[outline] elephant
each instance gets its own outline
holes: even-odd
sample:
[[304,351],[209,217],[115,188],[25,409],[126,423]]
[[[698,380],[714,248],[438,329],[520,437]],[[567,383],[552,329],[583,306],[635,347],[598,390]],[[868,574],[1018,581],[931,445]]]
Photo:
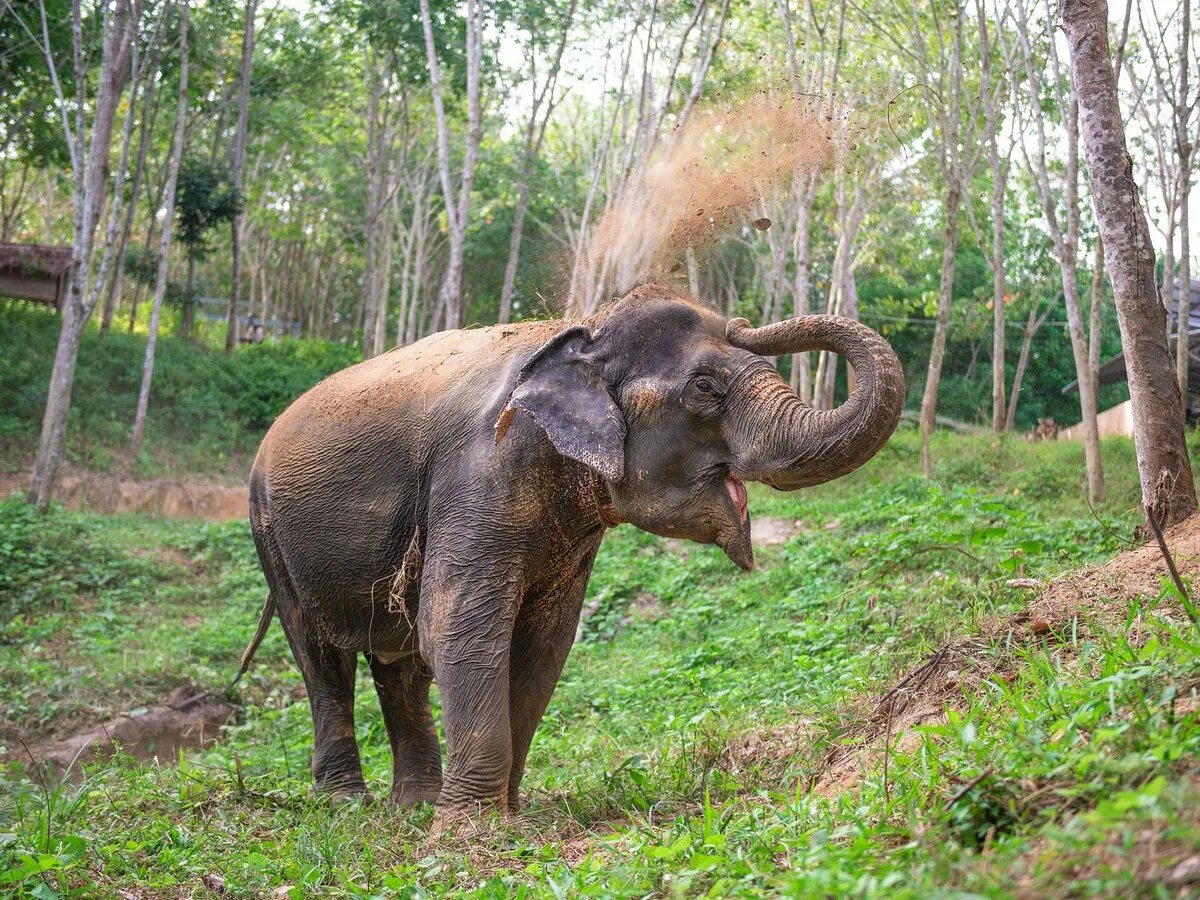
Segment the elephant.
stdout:
[[[754,329],[744,318],[728,320],[681,289],[647,282],[580,322],[540,321],[441,332],[333,374],[299,398],[272,424],[255,458],[250,478],[251,527],[269,592],[242,671],[277,613],[306,686],[315,731],[311,765],[316,787],[338,800],[367,794],[354,729],[353,697],[358,654],[364,655],[374,680],[393,757],[391,800],[400,805],[435,803],[435,828],[482,810],[515,811],[530,744],[572,646],[593,563],[605,531],[624,522],[661,536],[716,544],[743,570],[753,566],[746,481],[790,491],[844,476],[873,456],[894,432],[906,393],[902,369],[893,349],[874,331],[856,321],[827,315],[804,316]],[[824,349],[847,357],[857,384],[841,407],[820,411],[803,404],[765,356]],[[431,682],[438,682],[446,755],[445,771],[429,698]]]

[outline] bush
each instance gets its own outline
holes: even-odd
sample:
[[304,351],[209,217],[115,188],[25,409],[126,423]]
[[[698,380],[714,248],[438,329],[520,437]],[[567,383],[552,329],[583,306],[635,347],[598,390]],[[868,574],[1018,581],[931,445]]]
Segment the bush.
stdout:
[[[239,347],[230,357],[191,341],[164,335],[158,343],[144,455],[137,463],[144,475],[164,471],[240,471],[271,422],[297,396],[328,375],[358,361],[356,348],[307,338]],[[122,456],[129,440],[144,359],[145,336],[115,329],[102,339],[97,329],[90,327],[83,338],[76,375],[66,456],[74,463],[96,469],[106,468]],[[0,301],[0,394],[6,398],[0,417],[0,454],[10,467],[23,465],[38,436],[61,321],[53,312],[22,303]]]

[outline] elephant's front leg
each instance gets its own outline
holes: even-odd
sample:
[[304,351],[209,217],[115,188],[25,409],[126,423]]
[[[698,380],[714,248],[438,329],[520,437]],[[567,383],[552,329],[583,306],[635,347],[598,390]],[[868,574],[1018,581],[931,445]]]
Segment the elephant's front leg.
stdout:
[[514,813],[519,807],[519,789],[533,737],[551,698],[575,637],[582,605],[595,556],[594,551],[589,553],[566,582],[540,597],[528,598],[523,603],[514,629],[510,665],[510,699],[512,746],[512,765],[508,781],[508,807]]
[[495,810],[502,814],[507,811],[508,783],[512,760],[512,742],[509,713],[509,672],[511,636],[517,597],[516,585],[502,579],[461,577],[429,579],[423,584],[419,627],[421,651],[433,671],[439,689],[447,761],[435,819],[435,830],[443,827],[458,814]]

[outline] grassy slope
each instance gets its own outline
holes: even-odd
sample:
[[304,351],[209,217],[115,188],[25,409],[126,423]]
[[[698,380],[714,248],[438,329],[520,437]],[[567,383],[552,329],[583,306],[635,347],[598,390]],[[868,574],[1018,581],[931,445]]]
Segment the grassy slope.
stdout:
[[[594,610],[535,741],[525,786],[530,804],[520,821],[487,827],[468,840],[428,840],[429,809],[400,814],[383,805],[332,809],[308,792],[309,713],[279,630],[274,627],[243,692],[245,711],[222,745],[163,767],[123,760],[91,769],[84,784],[47,795],[23,780],[16,746],[0,771],[0,891],[110,893],[119,885],[152,896],[205,895],[204,875],[219,874],[236,897],[291,886],[290,896],[439,894],[472,887],[484,895],[593,893],[625,895],[760,892],[927,896],[932,892],[1129,894],[1155,892],[1145,880],[1198,846],[1196,692],[1200,677],[1198,634],[1148,610],[1131,629],[1076,634],[1016,651],[1017,660],[959,702],[946,723],[925,726],[878,757],[845,789],[808,790],[822,776],[827,756],[849,740],[867,697],[877,694],[946,639],[977,633],[982,620],[1019,609],[1026,599],[1003,584],[1013,574],[1045,576],[1115,552],[1118,543],[1078,502],[1079,448],[947,437],[939,444],[939,487],[918,479],[917,443],[906,433],[863,471],[838,483],[791,496],[755,491],[752,513],[802,520],[806,529],[780,547],[760,549],[758,570],[742,576],[713,548],[673,546],[626,527],[612,533],[598,562],[589,597]],[[153,698],[184,677],[215,687],[227,677],[257,614],[262,587],[245,527],[187,525],[64,514],[39,523],[11,501],[0,516],[0,582],[0,699],[14,728],[44,735]],[[371,685],[360,676],[358,732],[370,781],[379,794],[387,790],[389,756]],[[1136,503],[1131,447],[1121,440],[1106,445],[1112,499],[1100,515],[1126,532]],[[982,657],[1000,659],[1004,647],[983,646]]]
[[[206,474],[244,477],[257,445],[272,420],[296,397],[324,377],[360,359],[354,347],[324,341],[292,340],[240,347],[230,356],[196,342],[165,334],[158,343],[144,450],[129,468],[139,477]],[[116,329],[102,340],[94,323],[84,334],[74,388],[65,456],[74,465],[98,471],[125,464],[144,360],[145,335]],[[0,454],[0,471],[27,469],[39,432],[60,323],[57,314],[25,303],[0,299]]]

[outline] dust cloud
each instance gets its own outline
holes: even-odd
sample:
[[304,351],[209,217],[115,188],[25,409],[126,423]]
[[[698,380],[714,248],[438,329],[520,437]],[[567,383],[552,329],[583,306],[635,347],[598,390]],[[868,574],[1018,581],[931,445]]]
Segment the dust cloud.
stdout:
[[730,227],[746,222],[763,231],[772,223],[761,215],[761,201],[786,189],[797,175],[818,170],[830,162],[835,152],[831,122],[813,112],[809,103],[759,95],[739,104],[698,110],[683,127],[664,139],[647,164],[630,176],[628,183],[599,219],[578,275],[588,284],[573,284],[577,303],[581,288],[594,296],[608,287],[618,289],[680,271],[682,255],[687,248],[700,249],[721,237]]

